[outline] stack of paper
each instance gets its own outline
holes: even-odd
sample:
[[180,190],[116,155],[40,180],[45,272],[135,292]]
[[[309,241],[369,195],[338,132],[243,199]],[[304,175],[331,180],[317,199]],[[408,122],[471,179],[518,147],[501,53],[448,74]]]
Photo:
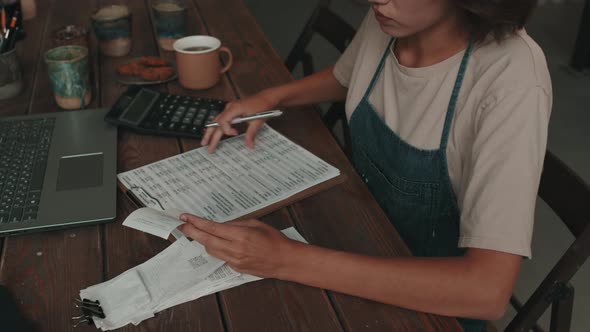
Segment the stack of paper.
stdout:
[[[80,299],[98,300],[106,316],[104,319],[93,317],[95,325],[105,331],[122,327],[130,323],[137,325],[143,320],[153,317],[156,313],[176,305],[197,299],[204,296],[249,282],[259,280],[256,276],[241,274],[233,270],[224,262],[207,254],[203,246],[178,234],[177,240],[167,248],[149,260],[106,282],[89,287],[80,291]],[[136,210],[127,218],[124,225],[166,238],[182,222],[174,217],[178,213],[165,213],[147,208]],[[288,237],[294,240],[305,242],[302,236],[292,227],[281,231]]]
[[288,139],[265,124],[256,137],[256,148],[252,150],[245,148],[242,135],[224,140],[213,155],[207,152],[207,147],[198,148],[118,175],[118,180],[146,206],[161,210],[178,209],[213,221],[222,222],[238,218],[278,202],[339,175],[340,171]]
[[[222,261],[208,255],[201,245],[186,238],[176,228],[182,223],[178,218],[181,211],[219,222],[236,219],[280,201],[339,175],[338,170],[266,125],[257,134],[257,146],[255,150],[245,149],[242,135],[224,140],[215,154],[209,154],[204,147],[186,152],[118,175],[120,182],[129,190],[148,208],[138,209],[125,220],[124,225],[167,239],[171,233],[177,238],[176,242],[148,261],[127,271],[111,280],[80,291],[81,299],[100,300],[106,319],[93,318],[95,325],[103,330],[111,330],[131,323],[136,324],[167,308],[219,291],[260,279],[254,276],[237,273]],[[282,231],[291,239],[306,242],[294,228]]]

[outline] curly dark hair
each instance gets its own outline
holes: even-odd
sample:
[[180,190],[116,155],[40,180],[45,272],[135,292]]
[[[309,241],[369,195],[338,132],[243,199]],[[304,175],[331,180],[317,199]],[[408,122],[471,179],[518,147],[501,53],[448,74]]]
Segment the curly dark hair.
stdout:
[[467,22],[470,26],[474,37],[477,41],[482,41],[490,32],[498,42],[512,34],[519,29],[523,28],[528,19],[536,6],[538,0],[454,0],[456,6],[464,12]]

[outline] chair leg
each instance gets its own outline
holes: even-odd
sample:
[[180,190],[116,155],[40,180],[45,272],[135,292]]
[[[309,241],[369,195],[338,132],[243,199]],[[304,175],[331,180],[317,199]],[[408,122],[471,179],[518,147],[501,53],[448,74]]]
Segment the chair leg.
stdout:
[[313,74],[315,71],[313,63],[313,59],[311,55],[307,52],[305,52],[302,57],[301,64],[302,62],[303,73],[304,77]]
[[561,292],[560,297],[554,300],[552,304],[551,319],[550,332],[569,332],[571,323],[573,305],[574,295],[574,288],[568,283],[561,285]]
[[344,140],[345,144],[344,149],[343,149],[345,153],[349,160],[352,160],[352,145],[350,131],[346,117],[345,115],[342,121]]
[[[349,160],[351,159],[351,143],[350,132],[346,117],[345,110],[345,106],[344,102],[334,102],[330,107],[326,113],[322,116],[322,120],[325,126],[330,130],[332,134],[337,140],[343,151]],[[343,138],[342,142],[338,139],[335,133],[335,127],[339,121],[342,125],[342,130]]]
[[322,119],[324,123],[324,124],[328,129],[333,130],[334,127],[338,121],[344,119],[345,121],[344,107],[344,103],[340,102],[336,102],[331,105],[331,106],[325,114]]
[[590,0],[586,0],[584,6],[581,19],[579,24],[579,28],[574,50],[572,57],[571,64],[575,70],[582,71],[582,70],[590,68],[590,43],[589,39],[590,35]]
[[[522,301],[521,303],[520,300],[514,296],[511,296],[510,301],[510,303],[518,313],[523,307]],[[544,332],[544,330],[536,323],[534,323],[530,330],[531,330],[534,332]]]
[[519,332],[528,331],[554,301],[562,299],[563,290],[571,279],[588,258],[590,254],[590,226],[586,225],[574,242],[537,288],[521,309],[507,327],[505,331],[515,331]]

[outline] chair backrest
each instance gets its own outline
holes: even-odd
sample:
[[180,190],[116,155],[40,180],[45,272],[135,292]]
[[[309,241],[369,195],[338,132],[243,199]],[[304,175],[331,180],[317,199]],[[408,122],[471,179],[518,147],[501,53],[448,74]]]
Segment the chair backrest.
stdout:
[[573,288],[569,282],[590,255],[590,187],[575,173],[552,153],[547,151],[544,163],[539,190],[539,195],[552,209],[576,238],[573,243],[555,265],[539,286],[523,306],[516,301],[511,301],[518,313],[504,331],[517,331],[542,330],[535,324],[551,304],[552,308],[550,331],[569,331],[570,327],[574,293]]
[[[308,76],[315,72],[312,56],[306,49],[312,39],[313,35],[317,33],[342,53],[353,38],[356,32],[349,24],[336,14],[329,9],[329,5],[330,1],[325,0],[321,0],[306,23],[293,48],[287,57],[285,64],[289,71],[292,73],[298,63],[302,63],[303,75]],[[322,116],[323,122],[336,138],[346,155],[350,158],[351,150],[350,135],[343,102],[337,102],[332,104]],[[342,138],[335,134],[335,128],[339,121],[342,127]]]
[[[304,27],[303,31],[299,36],[293,48],[287,57],[285,64],[289,71],[293,71],[295,67],[299,62],[304,61],[307,47],[315,33],[320,35],[342,53],[346,48],[355,35],[356,30],[340,17],[329,9],[329,1],[322,0],[316,7]],[[306,76],[313,73],[313,66],[311,72],[307,72],[304,66],[304,75]]]

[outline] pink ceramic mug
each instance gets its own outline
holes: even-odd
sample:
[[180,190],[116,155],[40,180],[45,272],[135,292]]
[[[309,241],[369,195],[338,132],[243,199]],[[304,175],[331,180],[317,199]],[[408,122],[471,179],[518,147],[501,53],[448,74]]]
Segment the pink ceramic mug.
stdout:
[[[178,75],[180,84],[185,87],[191,89],[207,89],[217,84],[222,76],[231,66],[233,62],[231,51],[227,47],[221,46],[220,40],[212,36],[200,35],[183,37],[172,44],[175,51]],[[227,63],[223,67],[219,57],[222,52],[227,54],[228,58]]]

